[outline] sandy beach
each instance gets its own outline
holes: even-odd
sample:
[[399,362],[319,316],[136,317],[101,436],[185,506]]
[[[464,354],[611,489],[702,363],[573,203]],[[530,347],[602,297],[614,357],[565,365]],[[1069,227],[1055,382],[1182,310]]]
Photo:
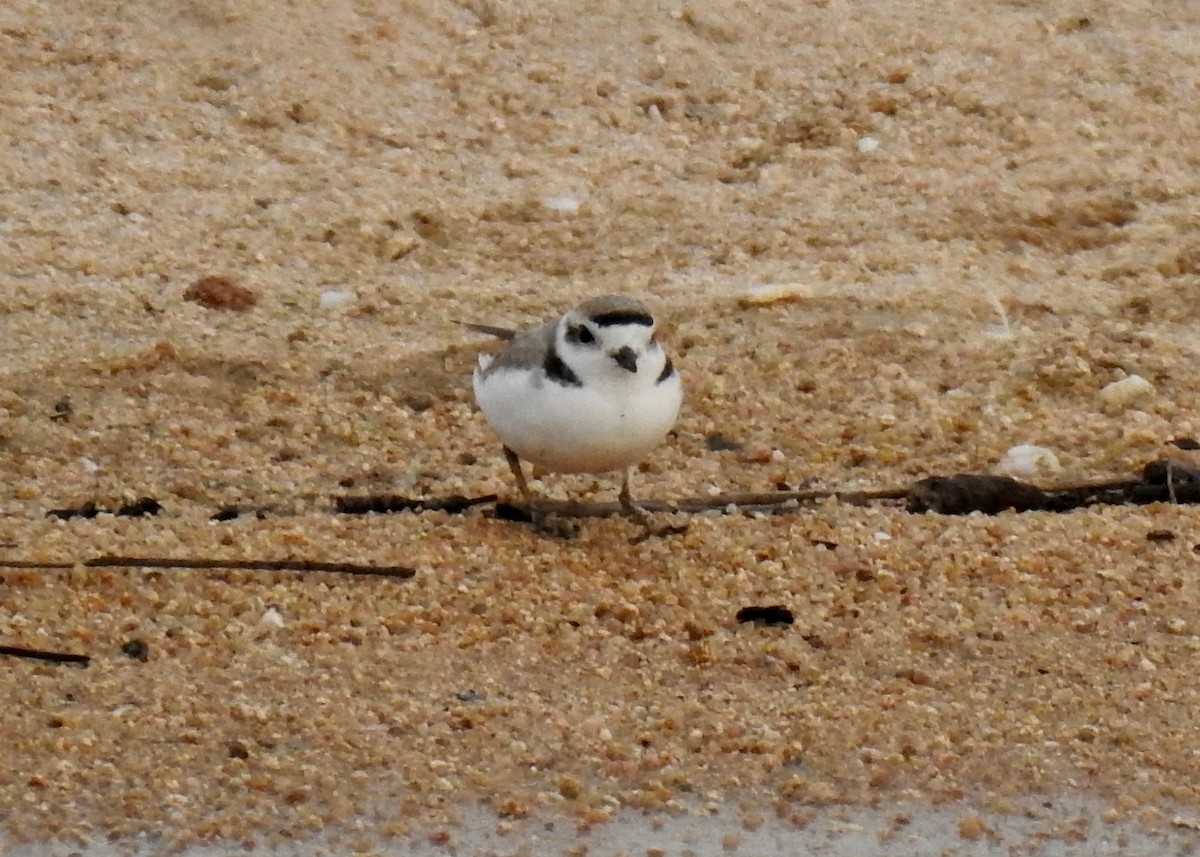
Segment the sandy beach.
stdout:
[[[1200,465],[1200,7],[1188,0],[1132,3],[634,2],[98,0],[80,6],[12,0],[0,16],[0,645],[87,656],[86,666],[1,655],[0,843],[24,855],[286,846],[303,853],[776,854],[801,841],[813,853],[1174,854],[1200,845],[1199,531],[1195,505],[1166,503],[991,515],[911,514],[902,503],[824,500],[765,515],[732,510],[655,515],[687,532],[631,543],[638,526],[619,517],[580,518],[570,539],[494,517],[491,507],[367,515],[336,514],[338,496],[515,497],[505,459],[472,399],[470,372],[486,341],[459,321],[529,327],[596,293],[633,293],[653,307],[687,392],[676,430],[637,470],[638,495],[659,502],[744,492],[888,490],[927,476],[998,472],[1010,448],[1033,444],[1049,452],[1024,478],[1043,487],[1128,478],[1156,459]],[[281,570],[97,567],[99,557],[338,563],[412,570],[401,577]],[[615,501],[620,477],[540,475],[534,487],[552,501]],[[780,605],[792,625],[737,622],[742,608]]]

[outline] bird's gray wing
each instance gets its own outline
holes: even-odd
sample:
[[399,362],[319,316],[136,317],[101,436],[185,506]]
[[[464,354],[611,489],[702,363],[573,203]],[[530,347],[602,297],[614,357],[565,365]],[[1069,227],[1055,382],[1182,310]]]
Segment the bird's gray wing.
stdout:
[[496,356],[486,368],[482,370],[484,377],[501,369],[525,368],[542,369],[545,358],[553,342],[558,319],[554,319],[536,328],[516,333],[505,350]]

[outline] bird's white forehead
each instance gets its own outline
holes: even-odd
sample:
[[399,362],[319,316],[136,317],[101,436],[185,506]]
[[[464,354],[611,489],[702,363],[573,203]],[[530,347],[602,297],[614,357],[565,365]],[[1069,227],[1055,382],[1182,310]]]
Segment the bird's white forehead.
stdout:
[[649,344],[654,332],[654,327],[637,324],[623,324],[597,328],[597,336],[607,349],[613,349],[628,346],[637,350],[642,350]]

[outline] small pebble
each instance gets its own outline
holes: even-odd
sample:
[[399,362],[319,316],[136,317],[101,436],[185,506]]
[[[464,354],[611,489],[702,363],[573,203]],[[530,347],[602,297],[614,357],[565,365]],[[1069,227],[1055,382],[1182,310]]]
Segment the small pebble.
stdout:
[[736,451],[742,449],[742,444],[734,438],[719,432],[706,435],[705,440],[706,448],[710,451],[716,452],[727,451]]
[[1138,403],[1152,398],[1155,392],[1155,388],[1152,383],[1139,375],[1134,374],[1109,384],[1102,388],[1099,394],[1102,406],[1109,412],[1127,409]]
[[979,816],[970,816],[960,820],[958,824],[958,832],[961,837],[968,840],[976,840],[986,835],[989,831],[989,827],[985,821]]
[[745,447],[740,456],[742,460],[748,463],[763,464],[771,462],[773,450],[769,445],[761,442],[752,442]]
[[73,407],[68,396],[64,396],[54,403],[53,409],[53,413],[50,418],[53,422],[69,422],[70,418],[73,414]]
[[144,663],[148,661],[149,655],[149,645],[142,640],[137,639],[128,641],[121,646],[121,651],[126,657],[137,660]]
[[209,275],[196,280],[184,293],[183,298],[209,309],[233,311],[245,311],[253,307],[258,301],[257,294],[234,281],[231,277],[219,275]]

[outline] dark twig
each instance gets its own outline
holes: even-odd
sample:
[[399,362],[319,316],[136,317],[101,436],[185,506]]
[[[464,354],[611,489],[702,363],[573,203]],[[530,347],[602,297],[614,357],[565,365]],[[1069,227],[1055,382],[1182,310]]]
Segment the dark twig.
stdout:
[[[760,512],[785,513],[800,505],[831,499],[852,505],[865,505],[872,502],[903,500],[907,495],[907,489],[887,489],[875,491],[850,491],[828,490],[756,492],[727,494],[705,497],[686,498],[672,501],[639,500],[637,504],[647,512],[694,514],[708,512],[726,512],[739,513]],[[597,503],[567,502],[555,505],[554,512],[567,517],[606,517],[625,513],[619,503]]]
[[418,512],[431,511],[444,511],[450,514],[460,514],[472,507],[494,503],[498,499],[496,494],[473,497],[456,495],[434,498],[409,498],[398,495],[371,495],[355,497],[338,496],[334,498],[335,512],[343,514],[390,513],[408,511]]
[[693,513],[728,509],[742,512],[781,509],[785,510],[793,506],[832,499],[851,505],[865,505],[873,502],[901,500],[905,498],[908,489],[888,489],[868,491],[827,490],[755,492],[719,495],[705,498],[692,498],[666,503],[639,503],[648,510]]
[[350,563],[295,560],[180,559],[145,557],[100,556],[79,563],[61,562],[44,562],[0,559],[0,568],[44,570],[68,570],[78,566],[88,568],[144,568],[186,570],[229,570],[318,572],[406,579],[415,576],[415,569],[404,566],[375,566]]
[[[692,514],[730,509],[740,512],[765,511],[787,511],[796,505],[834,498],[841,502],[856,505],[865,505],[872,502],[903,500],[909,489],[888,489],[876,491],[846,491],[832,490],[786,491],[726,494],[709,497],[697,497],[671,501],[639,500],[637,504],[647,512]],[[335,508],[338,513],[357,514],[408,511],[444,511],[455,514],[476,506],[495,504],[497,518],[528,522],[528,513],[521,507],[498,501],[496,494],[467,498],[459,495],[437,498],[410,498],[394,495],[367,495],[359,497],[334,497]],[[539,508],[556,515],[580,518],[608,517],[627,514],[619,503],[589,503],[574,501],[556,503],[543,498],[538,500]]]
[[90,656],[78,654],[58,652],[14,646],[0,645],[0,655],[4,655],[29,659],[39,660],[56,663],[77,664],[87,666],[90,662]]

